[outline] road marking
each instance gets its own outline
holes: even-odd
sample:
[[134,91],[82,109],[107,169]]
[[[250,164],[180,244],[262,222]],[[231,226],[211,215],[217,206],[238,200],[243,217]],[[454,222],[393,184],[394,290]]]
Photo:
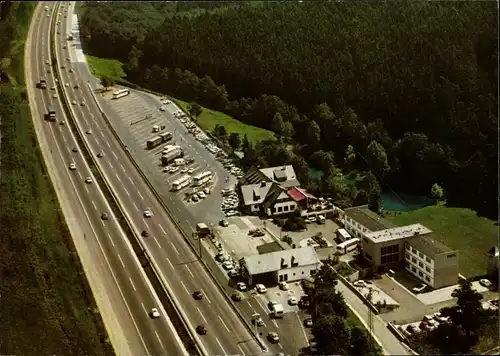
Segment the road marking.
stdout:
[[309,341],[309,339],[306,332],[302,322],[298,315],[298,313],[299,312],[295,311],[295,314],[301,328],[303,332],[304,337],[306,341],[307,344]]
[[115,174],[118,180],[121,182],[121,180],[119,176],[117,175],[119,174]]
[[125,265],[120,255],[118,255],[118,257],[123,267],[125,267]]
[[108,147],[111,148],[109,142],[110,141],[105,141]]
[[228,355],[220,342],[218,338],[216,338],[216,340],[222,350],[222,354],[224,355]]
[[84,187],[87,193],[89,193],[89,191],[86,184],[85,186],[84,184]]
[[142,200],[144,200],[144,199],[140,191],[138,191],[138,193]]
[[181,280],[181,283],[183,287],[187,294],[190,294],[187,288],[183,282]]
[[[133,180],[129,177],[128,176],[129,181],[133,184],[134,184]],[[123,167],[122,165],[122,167],[125,172],[125,169]]]
[[273,318],[272,321],[277,329],[279,329],[279,327],[277,323]]
[[[121,163],[120,165],[123,171],[125,171],[125,169],[123,165]],[[129,176],[129,179],[132,183],[132,181]]]
[[113,246],[114,248],[115,246],[114,242],[110,234],[108,232],[108,237],[111,242],[111,243]]
[[185,266],[187,269],[190,275],[194,278],[194,275],[188,265],[185,265]]
[[168,262],[172,269],[174,269],[174,267],[170,260],[171,259],[166,258],[167,262]]
[[125,187],[124,189],[128,197],[129,196],[130,198],[130,195],[127,189]]
[[138,210],[137,206],[135,202],[133,202],[133,204],[136,210]]
[[110,161],[108,161],[108,163],[110,167],[110,168],[114,170],[114,169]]
[[230,332],[229,328],[227,326],[223,320],[220,315],[218,316],[221,322],[228,332]]
[[202,288],[201,290],[205,297],[208,303],[211,304],[211,302],[207,295],[206,294]]
[[141,301],[141,305],[145,313],[148,314],[148,312],[146,308],[142,302]]
[[241,346],[242,345],[237,344],[238,347],[241,352],[241,355],[245,355],[244,351]]
[[92,204],[95,210],[97,210],[97,209],[96,205],[94,201],[92,201]]
[[161,248],[161,246],[156,238],[156,236],[154,239],[159,248]]
[[281,343],[278,343],[278,346],[282,349],[283,349],[283,345],[282,347]]
[[116,157],[114,158],[118,160],[118,158],[115,152],[113,150],[112,154],[113,152],[113,156]]
[[[209,324],[208,323],[206,319],[203,314],[199,308],[197,308],[198,311],[201,316],[205,322],[205,323]],[[224,353],[225,355],[225,352]]]
[[157,338],[159,342],[163,349],[163,345],[159,335],[157,331],[155,329],[155,333]]
[[137,291],[135,286],[131,278],[129,277],[130,282],[135,292],[136,291]]
[[175,252],[179,255],[181,254],[179,252],[173,243],[171,241],[171,245]]

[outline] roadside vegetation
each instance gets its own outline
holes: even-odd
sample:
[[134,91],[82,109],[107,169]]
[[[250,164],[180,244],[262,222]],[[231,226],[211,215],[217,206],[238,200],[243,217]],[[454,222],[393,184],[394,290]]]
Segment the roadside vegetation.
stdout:
[[410,212],[394,213],[388,213],[386,217],[398,225],[404,225],[416,223],[420,223],[429,228],[435,233],[435,238],[450,248],[460,250],[460,272],[467,277],[479,276],[486,273],[485,258],[485,253],[494,246],[498,245],[498,226],[491,220],[477,216],[474,211],[464,208],[459,208],[447,207],[441,203],[440,204],[419,209]]
[[26,96],[24,72],[24,44],[32,14],[37,3],[23,2],[11,2],[6,16],[5,7],[1,14],[7,17],[0,25],[2,36],[0,47],[2,82],[0,86],[0,110],[2,142],[0,148],[0,229],[1,236],[0,251],[0,312],[2,319],[0,326],[0,354],[43,355],[112,355],[113,351],[107,340],[103,324],[85,277],[43,162],[33,127],[29,105]]
[[104,59],[88,55],[86,55],[86,60],[91,72],[95,77],[100,78],[111,78],[115,81],[125,80],[126,74],[123,70],[121,61],[110,59]]

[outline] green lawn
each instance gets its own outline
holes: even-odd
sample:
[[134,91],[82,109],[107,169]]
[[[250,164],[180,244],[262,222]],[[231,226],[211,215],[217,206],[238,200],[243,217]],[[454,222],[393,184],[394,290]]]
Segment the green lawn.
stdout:
[[497,245],[498,239],[498,229],[494,221],[477,216],[475,212],[469,209],[445,207],[442,203],[438,205],[430,206],[409,212],[397,213],[388,213],[387,218],[399,225],[403,225],[415,223],[420,223],[434,231],[437,240],[451,248],[460,250],[459,256],[460,272],[465,276],[470,277],[484,274],[486,271],[486,259],[485,254],[492,246]]
[[123,65],[120,61],[113,59],[107,59],[86,55],[86,59],[90,69],[91,73],[97,78],[108,77],[112,78],[116,80],[125,80],[126,74],[123,70]]
[[[205,108],[203,108],[203,112],[198,118],[197,122],[202,129],[207,132],[211,132],[217,124],[225,127],[228,133],[236,132],[240,134],[242,139],[245,134],[247,134],[249,141],[254,144],[261,141],[268,140],[275,140],[274,132],[254,126],[243,123],[223,113]],[[188,112],[189,103],[177,99],[173,99],[184,111]]]

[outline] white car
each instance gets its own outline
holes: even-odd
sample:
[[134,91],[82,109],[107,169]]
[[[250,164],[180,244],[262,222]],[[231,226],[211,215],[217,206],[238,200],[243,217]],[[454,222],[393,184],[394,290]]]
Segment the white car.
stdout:
[[50,61],[48,60],[47,59],[45,63],[48,65],[50,64]]
[[280,289],[285,291],[288,290],[288,286],[287,282],[283,281],[281,282],[279,282],[279,287]]
[[57,87],[53,86],[52,85],[51,90],[56,90],[56,88]]
[[58,98],[58,96],[55,92],[52,96],[54,98]]
[[76,100],[72,100],[74,101],[70,102],[74,105],[78,104],[77,103]]
[[145,210],[143,214],[144,216],[144,217],[148,218],[152,217],[152,215],[151,211],[147,210],[146,211]]
[[86,105],[84,101],[83,100],[80,104],[81,106],[85,106]]
[[222,265],[224,269],[229,270],[235,269],[234,268],[234,266],[232,262],[233,261],[227,260],[225,261],[224,261]]
[[165,167],[165,169],[164,167],[162,171],[165,172],[169,172],[170,171],[170,167]]
[[188,174],[192,174],[194,172],[194,168],[189,168],[187,172]]
[[86,177],[85,181],[87,184],[91,184],[92,182],[92,178],[90,177]]
[[237,289],[241,291],[246,291],[247,289],[246,284],[243,282],[238,282],[237,285]]
[[173,167],[170,169],[170,173],[174,173],[178,171],[179,168],[177,167]]
[[69,87],[69,83],[65,83],[65,86],[68,87]]
[[265,293],[267,292],[267,288],[262,284],[257,284],[255,287],[258,293]]
[[184,168],[185,169],[181,169],[180,172],[181,173],[183,174],[188,172],[188,169]]
[[294,296],[290,296],[288,299],[288,304],[292,306],[297,305],[298,303],[297,298]]
[[487,288],[491,287],[492,283],[487,279],[481,279],[479,282],[481,285]]
[[198,195],[200,199],[205,199],[206,197],[205,193],[203,192],[199,192]]
[[207,186],[207,188],[204,188],[203,191],[206,195],[210,194],[210,190]]
[[363,287],[365,286],[365,282],[362,280],[358,280],[354,282],[353,285],[357,287]]
[[425,284],[421,284],[420,286],[416,287],[415,287],[411,290],[415,293],[421,293],[427,289],[427,285]]
[[167,109],[163,106],[162,106],[158,109],[163,112],[164,111]]
[[72,161],[69,165],[69,169],[72,170],[76,170],[76,164],[73,162]]
[[151,318],[154,318],[155,319],[160,317],[160,314],[157,308],[152,308],[151,312],[150,313]]
[[88,135],[92,134],[92,130],[90,129],[86,131],[86,134],[90,134]]

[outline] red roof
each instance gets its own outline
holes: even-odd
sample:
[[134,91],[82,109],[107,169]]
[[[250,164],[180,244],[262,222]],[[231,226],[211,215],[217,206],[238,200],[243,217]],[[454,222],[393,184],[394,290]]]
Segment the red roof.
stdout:
[[288,190],[288,193],[291,198],[295,201],[298,202],[304,200],[302,199],[310,198],[315,199],[313,196],[307,193],[303,190],[295,187]]

